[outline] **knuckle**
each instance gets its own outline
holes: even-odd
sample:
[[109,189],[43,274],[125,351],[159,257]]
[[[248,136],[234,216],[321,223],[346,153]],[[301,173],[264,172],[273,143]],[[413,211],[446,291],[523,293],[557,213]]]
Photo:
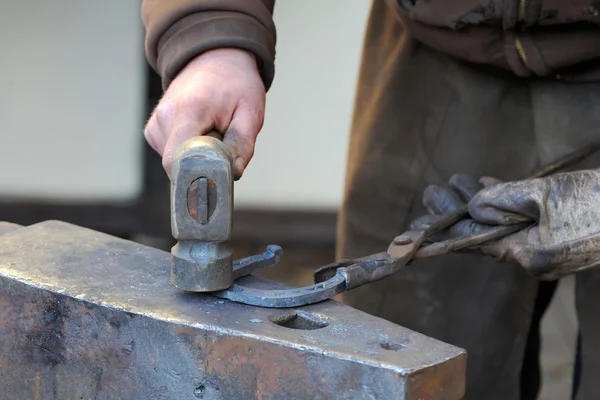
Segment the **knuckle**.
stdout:
[[456,189],[463,189],[472,188],[476,186],[477,182],[472,176],[460,173],[451,175],[449,181],[450,186]]
[[192,102],[182,105],[183,115],[187,116],[186,119],[179,122],[183,124],[189,123],[193,125],[201,125],[210,124],[214,125],[223,118],[223,115],[226,114],[226,108],[219,104],[217,100],[213,100],[198,96],[199,97]]
[[437,204],[439,200],[439,198],[440,186],[431,184],[427,186],[423,192],[422,199],[424,204],[430,206]]
[[191,109],[198,110],[205,110],[209,108],[211,104],[220,103],[220,96],[213,95],[212,91],[202,88],[201,90],[197,90],[187,91],[185,95],[183,95],[179,102],[181,108]]
[[451,182],[455,182],[460,181],[466,178],[466,174],[456,173],[452,175],[449,180]]
[[156,120],[154,116],[149,120],[144,128],[143,134],[147,142],[151,147],[157,151],[160,151],[159,141],[160,133],[156,125]]
[[144,136],[149,142],[153,140],[154,135],[154,126],[153,126],[155,122],[154,118],[151,118],[147,123],[144,128],[143,132]]
[[159,129],[163,128],[163,129],[167,128],[170,124],[172,117],[172,108],[169,102],[162,100],[156,108],[154,112],[154,118],[156,127]]
[[187,88],[183,89],[178,89],[174,92],[170,93],[162,99],[157,106],[154,112],[157,121],[157,125],[163,129],[167,130],[179,120],[183,118],[199,118],[204,115],[211,114],[211,110],[218,108],[221,101],[218,96],[214,96],[204,88]]
[[166,171],[169,173],[171,172],[172,164],[172,158],[168,156],[164,156],[162,159],[162,165],[165,171]]

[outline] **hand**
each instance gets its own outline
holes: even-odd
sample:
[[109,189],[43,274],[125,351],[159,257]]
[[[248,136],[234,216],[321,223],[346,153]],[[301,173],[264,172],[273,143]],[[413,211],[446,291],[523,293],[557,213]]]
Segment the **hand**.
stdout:
[[[480,253],[492,256],[498,259],[519,264],[534,276],[544,280],[556,279],[600,264],[600,171],[589,170],[558,174],[551,177],[496,184],[477,193],[469,202],[469,211],[474,220],[470,227],[472,232],[477,232],[495,225],[508,225],[529,221],[533,222],[530,227],[498,241],[493,241],[478,247]],[[464,229],[449,236],[469,233]]]
[[[430,185],[425,189],[422,199],[423,203],[429,212],[429,214],[418,218],[411,223],[411,229],[421,229],[438,220],[441,215],[454,211],[462,207],[466,204],[481,190],[501,182],[495,178],[487,177],[483,177],[479,181],[470,176],[459,174],[454,174],[446,185]],[[434,241],[441,241],[475,233],[479,233],[487,228],[479,225],[472,219],[467,219],[459,222],[446,231],[440,233],[431,238]]]
[[193,137],[207,134],[214,130],[224,134],[223,141],[231,151],[234,162],[234,177],[239,180],[253,155],[256,138],[263,124],[265,103],[265,88],[260,76],[254,55],[243,50],[233,49],[216,49],[204,53],[192,60],[178,75],[170,85],[149,119],[144,134],[150,146],[162,156],[164,170],[171,177],[172,158],[177,148],[186,140]]

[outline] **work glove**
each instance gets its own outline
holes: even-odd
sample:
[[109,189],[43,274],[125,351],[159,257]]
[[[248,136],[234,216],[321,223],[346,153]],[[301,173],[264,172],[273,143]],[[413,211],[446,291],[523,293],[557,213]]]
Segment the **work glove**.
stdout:
[[235,179],[239,179],[253,156],[256,138],[263,125],[265,104],[265,88],[258,69],[256,57],[252,54],[240,49],[223,48],[206,51],[188,63],[171,83],[153,112],[144,130],[145,137],[150,146],[162,156],[163,166],[167,174],[171,177],[173,157],[179,146],[188,139],[216,131],[223,134],[223,141],[232,152]]
[[553,280],[600,264],[600,170],[588,170],[558,174],[544,178],[503,183],[487,177],[479,181],[463,175],[454,175],[446,186],[432,185],[424,191],[423,202],[432,215],[421,217],[413,222],[413,228],[422,228],[435,221],[437,215],[453,210],[468,202],[471,219],[465,220],[437,236],[435,240],[445,240],[484,232],[494,227],[531,222],[529,226],[503,239],[492,241],[468,250],[523,266],[531,275],[543,280]]

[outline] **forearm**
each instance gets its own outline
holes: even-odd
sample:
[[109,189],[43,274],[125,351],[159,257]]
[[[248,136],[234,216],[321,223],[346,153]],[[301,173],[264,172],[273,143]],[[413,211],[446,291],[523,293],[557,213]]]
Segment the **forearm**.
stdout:
[[147,58],[149,62],[162,78],[164,89],[168,86],[181,69],[193,58],[206,51],[217,48],[231,47],[243,49],[253,53],[259,61],[261,78],[267,90],[273,81],[276,37],[276,31],[272,17],[274,0],[143,0],[142,9],[142,19],[146,29],[145,48]]

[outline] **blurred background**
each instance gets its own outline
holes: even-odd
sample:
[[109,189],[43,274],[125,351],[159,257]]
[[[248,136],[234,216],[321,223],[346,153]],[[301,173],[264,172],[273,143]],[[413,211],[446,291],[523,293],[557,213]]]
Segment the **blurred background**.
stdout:
[[[28,225],[42,220],[59,219],[167,250],[174,243],[170,235],[169,184],[158,156],[144,143],[143,126],[161,94],[160,79],[147,65],[143,51],[144,33],[140,18],[140,2],[113,0],[86,2],[75,0],[0,0],[0,41],[2,52],[0,67],[0,133],[0,220]],[[241,181],[235,184],[234,246],[238,257],[259,252],[268,243],[284,245],[284,276],[272,271],[265,276],[296,283],[312,283],[311,270],[334,260],[336,214],[341,202],[348,138],[365,23],[370,4],[368,0],[277,1],[274,17],[278,30],[276,78],[268,94],[265,124],[258,141],[255,156]],[[544,321],[544,390],[540,399],[568,399],[575,334],[572,281],[563,282]],[[342,9],[345,18],[338,18]]]

